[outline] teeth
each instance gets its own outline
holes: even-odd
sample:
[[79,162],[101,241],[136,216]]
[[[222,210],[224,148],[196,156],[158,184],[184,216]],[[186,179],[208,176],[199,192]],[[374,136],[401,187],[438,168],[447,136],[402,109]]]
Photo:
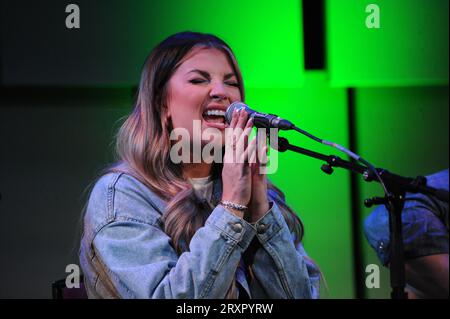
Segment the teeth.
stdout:
[[225,116],[225,111],[219,110],[208,110],[204,113],[207,115],[223,116]]

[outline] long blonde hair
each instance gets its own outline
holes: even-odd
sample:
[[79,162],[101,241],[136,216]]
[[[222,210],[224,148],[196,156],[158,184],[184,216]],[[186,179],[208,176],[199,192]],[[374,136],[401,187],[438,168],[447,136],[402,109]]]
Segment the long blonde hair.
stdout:
[[[190,240],[198,229],[203,226],[210,212],[196,197],[191,184],[183,177],[180,165],[174,164],[169,158],[171,145],[170,136],[171,125],[166,116],[167,110],[168,82],[183,58],[194,47],[216,48],[224,52],[233,68],[238,81],[242,100],[244,100],[244,89],[242,77],[232,50],[226,43],[214,35],[192,32],[182,32],[169,37],[154,48],[147,58],[143,68],[136,102],[133,110],[119,130],[116,144],[119,161],[107,171],[123,172],[132,175],[167,202],[167,206],[163,216],[164,230],[171,238],[174,249],[180,254],[184,251],[189,249]],[[295,233],[297,242],[301,241],[303,234],[303,226],[299,218],[285,203],[283,193],[269,181],[268,188],[276,193],[275,200],[280,208],[291,231]],[[225,298],[237,298],[236,284],[234,278],[230,278],[230,287]],[[213,174],[215,178],[220,178],[222,165],[214,163],[213,168]]]

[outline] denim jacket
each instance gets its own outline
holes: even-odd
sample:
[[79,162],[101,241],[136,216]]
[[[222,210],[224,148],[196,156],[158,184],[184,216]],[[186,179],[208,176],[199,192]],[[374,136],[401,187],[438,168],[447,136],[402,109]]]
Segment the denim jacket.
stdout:
[[[307,256],[301,244],[295,245],[292,235],[276,203],[271,199],[271,209],[258,222],[251,224],[229,212],[221,205],[217,205],[221,197],[221,179],[214,180],[213,199],[216,204],[205,223],[192,237],[188,250],[179,256],[171,244],[171,238],[163,231],[162,215],[167,203],[132,176],[122,173],[110,173],[100,178],[92,190],[84,217],[84,230],[80,248],[80,262],[84,275],[87,292],[90,298],[224,298],[234,277],[250,298],[318,298],[320,273]],[[252,270],[254,279],[248,282],[242,268],[242,255],[254,241],[258,245],[253,256]]]

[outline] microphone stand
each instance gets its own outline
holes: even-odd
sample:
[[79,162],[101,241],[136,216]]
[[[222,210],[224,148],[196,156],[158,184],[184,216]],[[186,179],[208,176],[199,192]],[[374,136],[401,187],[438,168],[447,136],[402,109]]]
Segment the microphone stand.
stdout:
[[[405,195],[406,192],[432,195],[444,201],[449,202],[449,192],[426,186],[426,178],[422,176],[414,178],[404,177],[390,172],[384,169],[376,168],[380,175],[388,190],[388,195],[384,197],[373,197],[364,201],[364,206],[369,207],[375,205],[384,204],[388,210],[389,214],[390,248],[390,284],[392,289],[391,294],[391,299],[408,299],[405,289],[404,247],[402,235],[402,218],[401,214],[404,207]],[[337,156],[333,155],[326,155],[293,145],[284,137],[278,137],[278,146],[276,150],[280,152],[284,152],[288,150],[314,158],[327,162],[320,167],[323,172],[329,175],[333,174],[333,167],[340,167],[362,175],[366,182],[374,181],[378,181],[370,170],[366,167],[350,161],[344,160]]]

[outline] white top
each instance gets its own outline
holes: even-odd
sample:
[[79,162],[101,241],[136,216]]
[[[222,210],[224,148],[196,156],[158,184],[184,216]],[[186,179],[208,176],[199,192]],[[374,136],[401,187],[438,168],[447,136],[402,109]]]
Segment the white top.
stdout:
[[191,183],[198,198],[202,199],[206,199],[211,204],[213,185],[213,180],[211,174],[210,176],[198,178],[188,178],[188,181]]

